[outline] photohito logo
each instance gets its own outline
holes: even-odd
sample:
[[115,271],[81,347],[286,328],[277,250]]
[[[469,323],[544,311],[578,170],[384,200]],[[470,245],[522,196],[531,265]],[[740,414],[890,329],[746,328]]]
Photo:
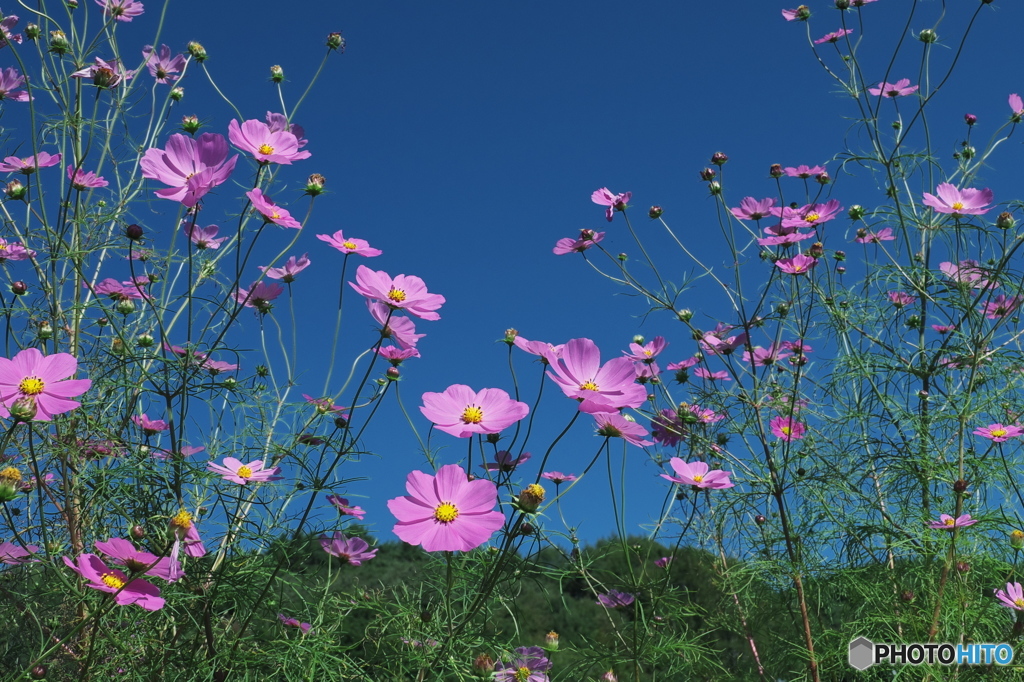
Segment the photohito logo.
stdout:
[[1015,653],[1009,644],[974,643],[970,644],[931,643],[910,643],[904,644],[874,643],[863,636],[849,642],[848,660],[851,667],[862,671],[877,663],[903,664],[918,665],[923,663],[949,665],[1009,665],[1012,661]]

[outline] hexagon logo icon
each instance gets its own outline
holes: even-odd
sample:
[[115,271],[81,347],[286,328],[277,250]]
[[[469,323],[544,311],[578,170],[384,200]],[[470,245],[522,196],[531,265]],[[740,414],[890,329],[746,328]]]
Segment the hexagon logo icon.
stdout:
[[874,654],[873,656],[874,645],[871,641],[864,637],[860,637],[850,642],[848,660],[850,666],[858,670],[862,671],[868,668],[874,664]]

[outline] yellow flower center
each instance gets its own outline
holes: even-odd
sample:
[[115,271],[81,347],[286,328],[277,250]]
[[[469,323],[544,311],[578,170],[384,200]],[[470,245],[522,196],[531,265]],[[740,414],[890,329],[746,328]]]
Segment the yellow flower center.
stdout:
[[171,524],[186,530],[190,529],[192,524],[192,514],[185,510],[182,510],[171,519]]
[[800,272],[803,268],[803,266],[798,264],[794,264],[793,267],[793,271],[796,272]]
[[530,484],[525,488],[525,492],[536,498],[538,502],[543,501],[545,497],[545,491],[543,487],[538,484]]
[[650,356],[652,355],[652,351],[650,350],[644,350],[643,352],[645,356]]
[[258,152],[262,155],[268,155],[273,154],[275,148],[267,144],[263,144],[258,148]]
[[243,465],[237,470],[236,474],[241,478],[248,479],[253,475],[252,469],[250,467]]
[[8,245],[6,244],[0,244],[0,251],[6,251],[8,247]]
[[953,209],[958,211],[964,208],[964,204],[960,201],[955,201],[951,206]]
[[517,682],[526,682],[531,675],[531,670],[525,666],[520,666],[517,671],[515,675]]
[[820,218],[820,214],[811,212],[804,217],[805,222],[812,223],[818,221]]
[[7,467],[0,471],[0,480],[14,484],[21,483],[23,476],[19,469],[15,467]]
[[703,476],[699,474],[695,474],[697,475],[692,476],[692,480],[696,482],[697,483],[699,483],[703,481]]
[[1014,604],[1019,608],[1024,609],[1024,598],[1019,598],[1021,599],[1016,599],[1014,600]]
[[598,391],[599,389],[598,385],[592,380],[589,380],[579,386],[581,390],[585,390]]
[[944,525],[952,527],[955,523],[955,519],[951,518],[949,518],[944,520]]
[[19,384],[19,390],[25,395],[38,395],[44,391],[45,385],[43,381],[36,377],[25,377]]
[[354,243],[350,241],[346,241],[342,244],[344,248],[352,249],[356,249],[357,245]]
[[443,523],[450,523],[460,514],[456,506],[449,502],[444,502],[435,509],[434,515],[435,519]]
[[1006,435],[1008,430],[1004,429],[994,429],[992,430],[991,431],[991,435],[997,437],[1001,437]]
[[103,574],[101,577],[101,581],[106,585],[111,588],[119,590],[125,585],[124,581],[110,574]]
[[1011,536],[1015,539],[1022,540],[1024,540],[1024,531],[1019,530],[1015,530],[1011,532]]
[[271,220],[276,220],[281,218],[281,214],[276,210],[275,209],[271,215]]
[[792,428],[788,426],[784,426],[780,428],[780,429],[784,435],[791,435],[792,431]]
[[461,417],[462,423],[471,424],[479,424],[483,419],[483,412],[478,406],[468,406],[464,411]]
[[397,303],[400,303],[405,301],[407,297],[405,292],[402,290],[394,288],[391,288],[388,293],[387,296],[388,299]]

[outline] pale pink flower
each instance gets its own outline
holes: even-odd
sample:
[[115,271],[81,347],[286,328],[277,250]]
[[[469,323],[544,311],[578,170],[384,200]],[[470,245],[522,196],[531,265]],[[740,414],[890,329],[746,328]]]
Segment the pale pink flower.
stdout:
[[371,560],[375,557],[378,551],[377,549],[370,550],[365,540],[357,537],[349,538],[339,531],[335,531],[331,537],[324,536],[320,538],[321,546],[326,553],[341,559],[346,563],[356,567],[361,566],[362,562]]
[[161,45],[158,51],[154,51],[154,46],[146,44],[142,52],[147,67],[151,75],[155,78],[157,83],[164,84],[169,84],[178,79],[177,74],[185,67],[186,61],[185,57],[181,54],[171,57],[171,49],[166,45]]
[[350,515],[362,521],[365,517],[365,512],[360,506],[350,506],[349,499],[334,495],[328,495],[326,498],[328,502],[335,506],[341,515]]
[[794,226],[785,226],[781,223],[764,228],[764,232],[770,235],[769,237],[761,238],[756,239],[758,244],[764,246],[770,246],[794,244],[800,241],[815,237],[815,233],[811,232],[800,232],[798,227]]
[[25,76],[21,75],[15,67],[8,67],[0,70],[0,100],[9,100],[19,102],[26,102],[32,99],[28,92],[24,90],[15,90],[25,82]]
[[633,445],[640,447],[654,445],[652,441],[643,440],[643,436],[648,435],[648,431],[638,424],[628,420],[618,412],[608,413],[599,412],[594,414],[598,434],[607,437],[618,437]]
[[360,264],[356,274],[356,283],[349,283],[355,290],[366,298],[379,301],[393,308],[405,310],[411,314],[426,320],[438,320],[441,316],[434,311],[444,304],[445,298],[438,294],[429,293],[422,279],[416,276],[400,274],[394,278],[381,271],[374,271]]
[[625,407],[637,408],[647,400],[647,392],[643,385],[635,383],[635,372],[631,359],[623,357],[615,358],[602,365],[600,361],[600,352],[593,340],[582,338],[567,341],[560,358],[549,352],[544,354],[552,370],[546,374],[555,382],[567,397],[580,399],[579,410],[586,413],[613,412]]
[[712,381],[730,381],[732,380],[728,372],[724,370],[715,372],[712,372],[702,367],[694,369],[694,375],[699,378]]
[[75,78],[92,79],[94,85],[101,88],[112,88],[135,77],[136,70],[126,70],[123,65],[116,58],[109,61],[96,57],[94,64],[72,73],[70,77]]
[[22,244],[15,242],[8,242],[4,239],[0,238],[0,263],[8,261],[18,261],[30,259],[36,256],[36,251],[27,248]]
[[770,429],[772,434],[784,441],[789,441],[802,439],[806,430],[805,425],[792,417],[785,417],[780,415],[773,418],[770,422]]
[[890,291],[886,295],[896,308],[902,308],[911,305],[917,301],[918,298],[904,292],[894,291]]
[[754,347],[752,351],[744,351],[742,357],[743,360],[757,366],[770,366],[781,360],[790,356],[790,353],[782,353],[782,348],[777,348],[773,342],[767,349],[760,347]]
[[722,489],[734,487],[734,484],[728,479],[732,472],[720,470],[710,470],[706,462],[696,461],[688,463],[678,457],[671,457],[670,464],[676,475],[661,474],[661,477],[678,484],[695,486],[699,488]]
[[1008,97],[1008,103],[1011,109],[1011,121],[1019,124],[1024,116],[1024,101],[1019,94],[1013,93]]
[[806,5],[801,5],[794,9],[785,9],[781,11],[784,18],[788,21],[805,21],[810,17],[810,12]]
[[196,246],[196,248],[201,250],[208,249],[218,249],[221,244],[228,239],[228,237],[216,238],[220,228],[216,225],[210,225],[206,227],[200,227],[191,223],[191,221],[185,220],[182,224],[182,229],[189,238]]
[[61,159],[61,154],[51,155],[46,152],[41,152],[36,155],[23,158],[12,156],[6,157],[3,162],[0,162],[0,172],[19,172],[26,175],[29,175],[35,172],[40,168],[53,166],[59,164]]
[[376,353],[387,360],[392,365],[396,367],[400,365],[406,360],[412,358],[419,358],[421,355],[417,348],[403,348],[388,345],[376,348]]
[[995,595],[1002,603],[1001,605],[1019,611],[1024,611],[1024,589],[1020,583],[1016,582],[1010,583],[1009,581],[1006,585],[1006,591],[1001,590],[996,590]]
[[560,344],[556,345],[541,341],[530,341],[521,336],[517,335],[513,340],[513,344],[519,349],[531,354],[540,356],[542,364],[548,364],[547,356],[550,355],[559,359],[564,349],[564,344]]
[[477,393],[467,386],[459,384],[449,386],[443,393],[424,393],[422,397],[424,405],[420,406],[420,411],[441,430],[459,438],[471,437],[475,434],[498,433],[526,416],[530,407],[525,403],[512,400],[504,390],[493,388],[486,388]]
[[562,483],[575,481],[578,478],[573,474],[566,474],[559,471],[551,471],[542,473],[541,477],[552,481],[557,486]]
[[290,164],[294,161],[308,158],[312,155],[309,151],[299,150],[298,138],[293,133],[283,130],[272,130],[268,124],[255,119],[247,120],[240,125],[234,118],[229,124],[229,138],[232,144],[243,151],[251,153],[260,164],[276,163],[281,164]]
[[168,557],[159,557],[151,553],[139,550],[128,540],[120,538],[109,538],[106,542],[101,541],[95,542],[95,548],[100,552],[111,558],[114,563],[127,567],[134,574],[142,573],[160,578],[168,582],[175,582],[185,575],[178,561],[173,561]]
[[814,44],[831,43],[837,43],[842,38],[852,33],[853,29],[841,29],[827,34],[821,38],[814,40]]
[[96,4],[103,7],[105,15],[113,17],[118,21],[125,22],[131,22],[133,18],[143,15],[144,7],[143,3],[136,0],[95,0]]
[[869,93],[874,96],[881,96],[887,98],[892,98],[909,95],[915,92],[919,89],[919,85],[910,86],[910,80],[905,78],[891,84],[884,81],[875,87],[867,89]]
[[228,158],[229,148],[226,140],[221,134],[204,133],[197,139],[181,134],[170,135],[165,149],[153,148],[147,149],[140,162],[143,177],[160,181],[170,187],[154,192],[159,197],[179,202],[189,208],[194,207],[202,197],[215,187],[225,182],[235,168],[237,155]]
[[817,259],[803,254],[798,254],[790,258],[784,258],[777,260],[775,264],[779,269],[788,274],[799,275],[805,274],[817,264]]
[[988,279],[987,270],[976,261],[971,259],[965,259],[956,264],[949,262],[943,262],[938,265],[941,272],[955,281],[960,283],[969,284],[976,289],[994,289],[1000,286],[999,282]]
[[259,212],[263,217],[265,222],[272,223],[285,227],[296,229],[301,229],[302,225],[292,217],[289,211],[278,206],[268,197],[264,195],[260,189],[257,188],[245,193],[252,203],[255,210]]
[[815,166],[811,167],[806,165],[799,165],[795,167],[785,167],[783,170],[788,177],[796,177],[806,179],[820,174],[826,171],[825,167],[821,166]]
[[304,254],[298,260],[295,256],[291,256],[283,266],[278,268],[272,268],[265,266],[259,266],[259,269],[264,272],[267,277],[287,283],[293,282],[297,274],[309,266],[310,262],[307,256],[309,254]]
[[980,427],[971,433],[991,440],[997,443],[1004,442],[1011,438],[1018,437],[1024,434],[1024,430],[1014,425],[1005,425],[998,423],[994,423],[986,427]]
[[163,420],[152,420],[144,413],[141,415],[132,415],[131,421],[142,430],[145,435],[150,436],[155,435],[163,431],[167,430],[169,426],[167,422]]
[[940,514],[940,520],[929,523],[929,527],[933,529],[937,529],[953,531],[957,528],[970,526],[976,524],[979,520],[971,518],[970,514],[963,514],[955,518],[946,514]]
[[316,235],[318,239],[327,243],[331,246],[345,254],[353,254],[365,257],[373,257],[381,255],[382,251],[378,249],[370,247],[368,241],[354,238],[345,238],[342,230],[338,230],[331,235],[321,234]]
[[828,202],[808,204],[795,209],[788,206],[771,208],[772,214],[781,218],[781,226],[788,228],[809,228],[834,219],[842,208],[839,201],[831,198]]
[[862,244],[875,243],[879,243],[883,241],[891,241],[895,239],[892,229],[887,227],[875,233],[864,230],[858,230],[858,235],[855,241]]
[[923,193],[923,203],[932,208],[938,213],[949,214],[955,217],[960,217],[964,215],[981,215],[989,211],[994,197],[993,192],[989,189],[964,188],[960,190],[950,183],[942,183],[937,186],[936,191],[937,196],[927,193]]
[[606,232],[598,232],[588,229],[582,229],[578,239],[566,238],[559,239],[552,250],[555,255],[565,255],[571,253],[577,252],[581,253],[603,240]]
[[1008,297],[1002,294],[1000,294],[990,301],[986,301],[982,306],[981,311],[987,319],[995,320],[1005,317],[1013,312],[1017,309],[1021,302],[1019,298],[1015,296]]
[[606,188],[602,188],[592,193],[592,201],[598,205],[607,206],[606,213],[607,221],[612,222],[615,211],[624,211],[631,197],[631,192],[619,194],[614,194]]
[[385,338],[392,339],[403,349],[414,349],[418,342],[426,334],[416,334],[414,321],[406,317],[395,315],[390,307],[378,301],[367,299],[366,303],[371,314],[380,326],[381,335]]
[[97,555],[87,553],[81,555],[74,561],[68,557],[63,557],[65,564],[82,577],[90,588],[112,594],[116,603],[123,605],[135,604],[148,611],[158,610],[164,606],[165,600],[159,596],[160,590],[155,585],[140,579],[131,580],[121,571],[109,568]]
[[752,197],[746,197],[741,200],[739,207],[730,209],[731,213],[737,218],[747,220],[759,220],[771,215],[771,210],[775,205],[775,198],[767,198],[760,200],[756,200]]
[[663,337],[657,336],[653,340],[642,345],[637,343],[631,343],[629,352],[624,351],[624,355],[636,361],[648,363],[653,362],[655,357],[662,352],[668,343]]
[[25,545],[24,547],[4,540],[0,545],[0,563],[10,565],[16,565],[32,561],[38,561],[38,559],[29,558],[35,553],[39,552],[40,547],[33,545]]
[[37,348],[31,347],[18,352],[12,359],[0,358],[0,417],[9,418],[9,409],[15,401],[25,398],[33,399],[37,411],[34,419],[38,421],[50,421],[52,417],[78,408],[80,403],[70,399],[85,393],[91,386],[91,379],[67,379],[78,372],[78,362],[74,355],[59,353],[44,356]]
[[271,282],[261,281],[250,286],[249,290],[238,289],[234,296],[236,302],[246,307],[254,309],[261,313],[266,314],[272,309],[271,301],[275,300],[284,290],[281,285]]
[[655,566],[659,568],[667,568],[672,561],[673,561],[673,557],[662,557],[654,561]]
[[212,462],[208,463],[207,469],[212,472],[221,474],[225,480],[243,485],[249,482],[263,482],[281,480],[282,477],[276,475],[280,472],[280,467],[265,469],[262,461],[257,460],[244,464],[238,459],[231,457],[226,457],[223,461],[223,465],[219,465]]
[[12,30],[19,20],[19,17],[15,15],[8,15],[0,20],[0,49],[8,45],[10,40],[21,45],[23,39],[22,34],[13,34]]
[[187,556],[198,558],[206,555],[207,551],[200,536],[192,514],[183,509],[170,519],[169,528],[175,539],[171,554],[172,561],[176,561],[182,545]]

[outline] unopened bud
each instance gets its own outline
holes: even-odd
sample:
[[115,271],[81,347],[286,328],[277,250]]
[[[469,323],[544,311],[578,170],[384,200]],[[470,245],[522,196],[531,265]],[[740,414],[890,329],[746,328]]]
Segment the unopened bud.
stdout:
[[649,212],[649,218],[654,219],[660,218],[664,211],[662,207],[657,205],[655,205],[650,207]]
[[937,34],[934,30],[930,29],[924,29],[919,33],[918,38],[921,42],[930,44],[936,42],[938,38]]
[[513,328],[505,329],[505,333],[503,341],[509,345],[513,345],[516,338],[519,334],[517,330]]
[[490,433],[486,435],[485,440],[487,443],[494,444],[498,443],[500,439],[500,434],[496,433]]
[[969,483],[963,479],[959,479],[954,482],[953,487],[954,491],[958,493],[963,493],[967,490]]
[[187,44],[187,50],[193,59],[200,63],[204,61],[208,58],[208,54],[202,45],[196,41],[192,41]]
[[37,416],[37,405],[36,400],[33,396],[29,395],[20,397],[13,402],[9,409],[11,418],[17,422],[30,422]]
[[53,329],[52,325],[48,322],[44,322],[40,324],[37,337],[42,340],[47,340],[53,337]]
[[119,300],[115,306],[115,309],[119,314],[126,315],[133,313],[136,309],[135,303],[130,299],[125,299]]
[[326,180],[324,176],[318,173],[314,173],[308,177],[305,189],[305,194],[312,196],[316,196],[322,193]]
[[814,176],[817,182],[822,185],[826,185],[830,183],[831,179],[827,172],[822,172]]
[[633,336],[632,343],[639,345],[643,345],[645,343],[645,339],[643,335],[637,335]]
[[544,499],[545,493],[543,487],[537,484],[530,484],[519,493],[518,500],[518,509],[526,513],[535,513]]
[[145,538],[146,532],[144,527],[140,525],[134,525],[130,530],[131,537],[137,540],[141,540]]
[[781,164],[772,164],[769,171],[769,175],[774,178],[781,178],[784,174]]
[[711,159],[711,163],[720,167],[725,164],[728,160],[728,156],[721,152],[717,152],[712,155]]
[[328,35],[326,43],[327,47],[333,50],[339,50],[344,53],[346,43],[340,32],[333,32]]
[[1010,229],[1014,227],[1015,221],[1012,215],[1008,212],[1001,212],[996,219],[996,226],[1001,229]]
[[863,206],[859,205],[852,205],[848,211],[849,217],[854,220],[858,220],[862,218],[866,215],[866,210]]
[[143,333],[138,336],[136,340],[137,345],[143,348],[147,348],[151,347],[155,345],[155,339],[151,334],[147,333]]
[[238,385],[237,380],[233,377],[227,377],[221,382],[221,386],[227,390],[232,391],[236,389]]
[[956,568],[959,573],[968,573],[971,569],[970,565],[964,561],[960,561],[956,563]]
[[482,676],[488,676],[495,672],[495,663],[491,656],[485,653],[476,657],[473,664],[474,671]]
[[37,24],[33,23],[28,23],[25,28],[25,36],[30,40],[35,40],[39,38],[41,34],[41,30]]
[[63,31],[60,30],[50,31],[49,51],[56,54],[61,55],[65,54],[70,49],[70,45]]
[[181,129],[188,134],[193,134],[198,131],[201,126],[201,124],[197,116],[193,115],[187,115],[182,117]]
[[558,650],[559,644],[559,634],[554,631],[550,631],[545,637],[545,648],[549,651],[554,651]]
[[14,295],[21,296],[26,294],[28,290],[28,285],[23,281],[19,280],[11,283],[11,290]]
[[612,669],[602,674],[600,678],[599,677],[599,682],[618,682],[619,679]]
[[754,518],[755,522],[759,525],[764,525],[766,522],[766,517],[763,515],[758,514]]
[[388,379],[394,381],[399,379],[401,375],[399,369],[396,367],[389,367],[386,371],[386,375]]
[[623,252],[617,255],[617,259],[621,262],[625,262],[628,258],[628,254],[627,254]]
[[12,200],[23,200],[27,193],[27,189],[19,180],[15,179],[7,183],[4,190],[7,197]]
[[714,196],[721,194],[722,188],[721,184],[717,181],[713,181],[708,184],[709,193]]
[[824,254],[824,250],[822,242],[814,242],[810,247],[808,251],[808,255],[815,258],[821,258]]
[[717,175],[717,171],[710,168],[706,168],[701,170],[699,174],[701,180],[706,181],[710,181],[714,179]]
[[1009,535],[1009,541],[1012,548],[1018,550],[1024,548],[1024,531],[1017,529],[1019,530],[1013,530]]
[[183,88],[179,86],[174,86],[170,91],[169,96],[172,100],[176,102],[181,100],[184,96],[184,92]]
[[901,593],[900,597],[901,601],[908,603],[913,601],[915,598],[915,593],[910,590],[906,590]]
[[337,416],[334,420],[335,427],[339,429],[345,429],[348,425],[348,421],[345,417],[341,416]]
[[125,234],[127,238],[133,241],[139,241],[143,237],[144,231],[142,227],[137,224],[132,224],[126,227]]
[[536,532],[536,528],[532,524],[528,523],[522,523],[519,527],[518,531],[520,535],[527,536],[533,536]]
[[271,82],[275,83],[279,83],[283,82],[285,77],[282,67],[278,65],[270,66],[270,78]]
[[968,126],[974,126],[977,121],[977,116],[970,113],[968,113],[963,116],[965,121]]
[[48,667],[40,664],[33,667],[30,673],[32,679],[37,680],[42,680],[46,678],[48,673]]
[[269,371],[267,367],[263,365],[256,365],[255,370],[256,374],[261,378],[265,378],[269,375]]
[[850,0],[835,0],[835,7],[840,10],[844,10],[849,9],[850,5]]

